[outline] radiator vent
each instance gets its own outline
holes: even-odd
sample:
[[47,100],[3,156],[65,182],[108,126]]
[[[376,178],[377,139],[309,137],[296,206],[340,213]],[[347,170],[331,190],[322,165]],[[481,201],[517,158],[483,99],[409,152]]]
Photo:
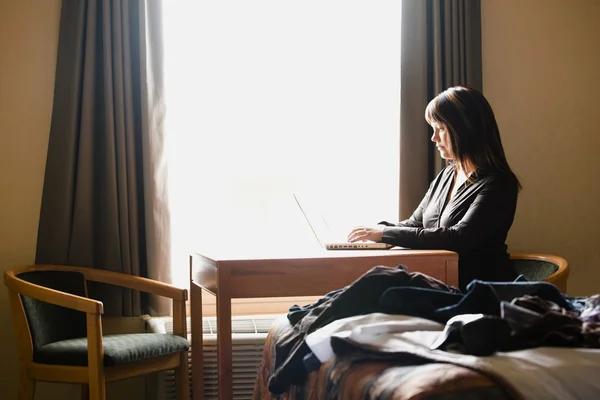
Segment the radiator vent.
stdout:
[[[266,337],[269,329],[277,318],[281,318],[281,315],[258,315],[254,316],[246,316],[232,317],[233,369],[233,400],[240,400],[251,399],[256,376],[261,359]],[[217,368],[216,317],[204,317],[203,321],[204,363],[203,373],[204,381],[204,400],[217,400]],[[157,400],[176,400],[173,370],[159,373],[157,396]],[[148,331],[159,333],[173,333],[173,327],[171,317],[147,318]],[[191,325],[190,318],[187,319],[188,337],[193,347],[193,340],[189,331]],[[191,365],[191,348],[188,354],[188,361],[191,383],[192,366]]]

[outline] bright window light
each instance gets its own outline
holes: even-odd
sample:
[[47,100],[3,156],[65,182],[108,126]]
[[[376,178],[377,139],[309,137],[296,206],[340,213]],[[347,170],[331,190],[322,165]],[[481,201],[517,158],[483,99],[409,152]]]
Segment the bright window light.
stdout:
[[303,1],[269,0],[221,0],[217,1],[163,1],[164,21],[167,118],[166,122],[175,283],[187,284],[187,257],[190,252],[218,247],[260,249],[267,252],[274,248],[300,252],[316,247],[317,243],[294,200],[293,193],[300,193],[327,218],[331,229],[344,237],[351,226],[398,219],[398,191],[401,1],[344,0],[307,0]]

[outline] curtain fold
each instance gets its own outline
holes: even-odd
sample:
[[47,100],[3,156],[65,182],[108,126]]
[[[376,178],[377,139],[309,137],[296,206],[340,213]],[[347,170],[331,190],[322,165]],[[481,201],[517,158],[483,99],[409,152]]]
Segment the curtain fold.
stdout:
[[401,84],[400,139],[400,219],[408,218],[418,205],[433,178],[445,166],[430,139],[432,133],[424,118],[424,111],[429,101],[442,91],[451,86],[464,83],[482,91],[481,23],[480,0],[402,0]]
[[[169,281],[168,267],[170,263],[168,199],[166,189],[166,169],[163,153],[162,37],[160,19],[160,0],[109,1],[105,0],[63,0],[61,15],[53,110],[37,241],[36,263],[78,265]],[[163,314],[168,312],[168,304],[128,290],[98,285],[89,286],[90,296],[103,301],[107,315],[128,316],[144,313]]]

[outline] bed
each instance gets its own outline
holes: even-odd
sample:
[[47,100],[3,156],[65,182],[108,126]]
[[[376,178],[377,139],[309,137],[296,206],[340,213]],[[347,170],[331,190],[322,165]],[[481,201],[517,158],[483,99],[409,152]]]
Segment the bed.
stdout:
[[[288,314],[278,319],[270,330],[264,347],[262,361],[255,383],[253,399],[379,399],[404,400],[505,399],[585,400],[600,397],[600,295],[585,297],[567,297],[552,284],[519,279],[513,282],[496,282],[475,281],[470,284],[466,293],[455,293],[448,289],[428,288],[424,280],[419,286],[412,278],[408,284],[386,288],[390,274],[399,279],[406,271],[375,268],[352,284],[307,306],[292,306]],[[305,379],[306,371],[313,363],[317,367]],[[269,390],[269,379],[271,389],[279,393],[275,396]],[[290,387],[290,382],[301,382]]]
[[442,363],[430,363],[419,365],[404,366],[388,361],[370,361],[347,359],[332,359],[310,374],[305,384],[301,386],[293,386],[279,397],[273,396],[268,389],[268,381],[273,371],[275,343],[279,337],[292,327],[286,317],[279,318],[269,332],[265,345],[262,363],[255,384],[253,400],[263,400],[277,398],[284,400],[351,399],[429,400],[479,399],[496,400],[520,399],[520,397],[504,386],[479,372],[457,365]]

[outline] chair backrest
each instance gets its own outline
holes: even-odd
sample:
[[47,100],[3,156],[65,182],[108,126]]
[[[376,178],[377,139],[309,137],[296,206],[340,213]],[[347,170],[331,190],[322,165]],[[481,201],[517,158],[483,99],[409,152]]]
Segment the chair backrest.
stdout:
[[550,261],[530,259],[511,259],[511,263],[518,274],[523,274],[528,281],[543,281],[558,270],[558,265]]
[[[86,336],[86,317],[85,313],[40,301],[26,296],[20,296],[31,334],[34,352],[44,345],[58,341]],[[18,278],[31,283],[74,295],[86,297],[85,279],[81,273],[65,271],[29,271],[17,275]]]

